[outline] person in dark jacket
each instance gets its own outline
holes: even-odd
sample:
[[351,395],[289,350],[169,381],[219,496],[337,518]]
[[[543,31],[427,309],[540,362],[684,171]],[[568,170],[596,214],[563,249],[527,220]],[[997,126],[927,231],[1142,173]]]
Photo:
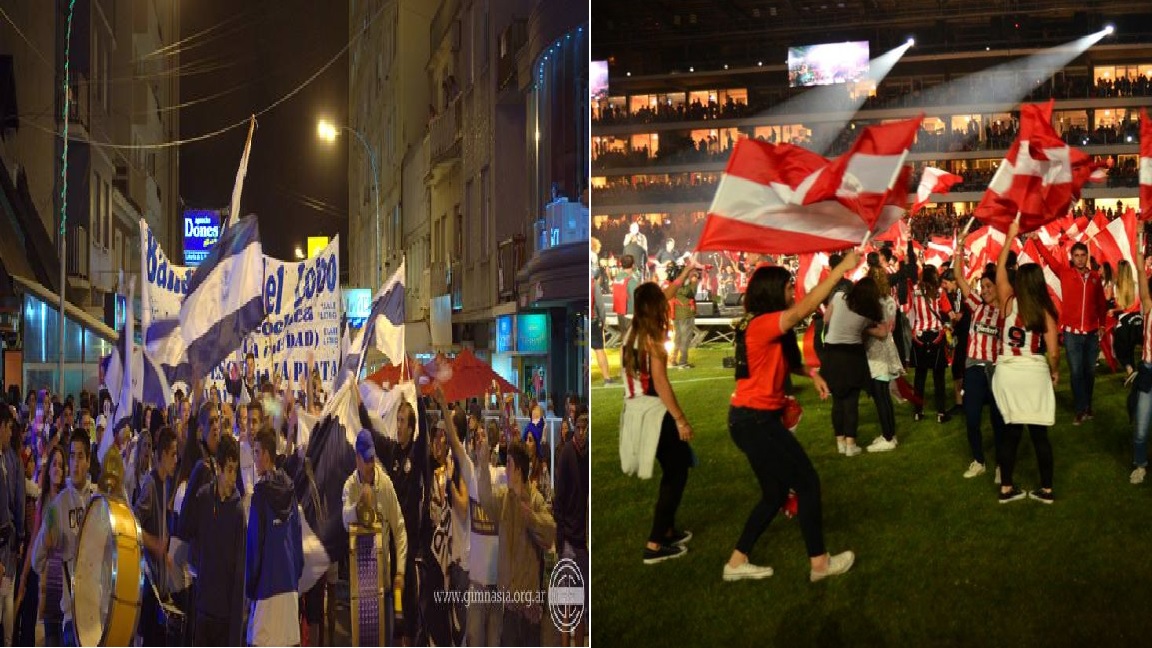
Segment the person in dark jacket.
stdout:
[[298,586],[303,573],[302,527],[292,482],[282,470],[276,468],[277,433],[267,424],[256,433],[255,463],[259,477],[252,497],[246,535],[245,568],[245,595],[253,602],[246,641],[253,646],[290,646],[300,644],[299,605]]
[[161,645],[166,643],[165,628],[159,622],[160,608],[156,593],[163,597],[169,593],[170,576],[175,569],[168,551],[168,531],[166,521],[169,501],[167,482],[175,471],[177,454],[175,433],[171,428],[163,427],[159,430],[155,451],[155,466],[140,485],[132,508],[140,524],[147,565],[149,569],[141,607],[140,632],[143,645]]
[[[575,562],[585,583],[590,579],[587,542],[589,477],[589,456],[587,444],[587,434],[589,419],[587,413],[577,416],[572,442],[564,444],[560,451],[555,474],[556,485],[553,506],[553,516],[557,526],[556,545],[561,559],[569,559]],[[582,622],[569,633],[565,632],[561,638],[561,646],[583,646],[586,623]],[[587,610],[588,602],[586,594],[585,605]]]
[[242,610],[244,595],[244,571],[241,567],[245,559],[245,523],[240,494],[236,487],[239,464],[239,444],[230,434],[220,439],[215,458],[219,469],[213,482],[207,483],[192,497],[185,501],[181,518],[181,535],[198,547],[196,569],[198,577],[196,591],[195,646],[243,645]]

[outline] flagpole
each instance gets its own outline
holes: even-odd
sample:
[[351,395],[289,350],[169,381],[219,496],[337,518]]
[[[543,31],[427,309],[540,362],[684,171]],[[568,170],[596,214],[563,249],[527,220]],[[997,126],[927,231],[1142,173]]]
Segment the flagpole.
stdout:
[[874,232],[870,229],[866,234],[859,247],[863,248],[869,242],[872,237]]
[[975,219],[975,216],[971,216],[968,220],[959,237],[961,241],[966,237]]

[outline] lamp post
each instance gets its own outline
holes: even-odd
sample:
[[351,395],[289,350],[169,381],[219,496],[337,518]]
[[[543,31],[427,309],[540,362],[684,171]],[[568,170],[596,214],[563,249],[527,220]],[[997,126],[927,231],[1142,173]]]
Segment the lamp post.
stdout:
[[373,190],[376,215],[375,258],[376,272],[371,286],[377,286],[381,281],[381,252],[380,247],[381,243],[380,226],[381,222],[380,213],[378,174],[377,164],[375,155],[363,135],[357,130],[345,125],[335,125],[322,118],[317,125],[317,133],[321,139],[329,143],[334,143],[340,130],[344,130],[353,134],[364,148],[365,152],[370,164],[373,175]]

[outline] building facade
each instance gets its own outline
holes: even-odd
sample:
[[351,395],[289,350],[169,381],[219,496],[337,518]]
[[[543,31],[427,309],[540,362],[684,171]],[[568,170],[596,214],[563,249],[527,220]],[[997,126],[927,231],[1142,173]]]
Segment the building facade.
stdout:
[[[120,273],[140,272],[139,219],[145,218],[167,249],[179,249],[178,148],[154,146],[179,138],[179,77],[179,54],[162,48],[179,40],[178,6],[158,0],[78,0],[73,7],[71,40],[65,40],[69,4],[45,3],[17,0],[5,4],[11,20],[0,24],[0,68],[7,68],[1,145],[6,214],[0,238],[25,243],[0,255],[5,274],[0,279],[0,294],[20,312],[8,351],[20,351],[21,380],[12,377],[14,363],[5,362],[5,383],[57,384],[58,343],[32,344],[36,339],[56,339],[56,318],[47,314],[62,288],[70,305],[65,331],[65,387],[74,393],[97,384],[96,358],[108,351],[108,343],[114,340]],[[55,134],[62,132],[64,101],[70,103],[66,193],[62,191],[63,141]],[[60,212],[67,214],[64,229],[65,286],[60,286]],[[69,69],[69,92],[63,92],[65,60]]]
[[[413,354],[450,353],[468,347],[526,393],[536,396],[584,393],[580,350],[570,349],[570,335],[582,334],[582,324],[572,325],[587,308],[586,228],[570,227],[539,245],[555,183],[568,202],[566,216],[587,221],[586,201],[580,202],[587,183],[587,76],[576,73],[578,56],[587,57],[587,5],[525,0],[443,0],[423,23],[424,12],[406,11],[404,2],[351,4],[352,33],[368,25],[369,34],[356,47],[386,54],[379,70],[354,52],[350,68],[353,123],[381,153],[380,171],[384,244],[394,268],[402,254],[407,262],[408,350]],[[523,273],[536,254],[565,246],[585,248],[569,270],[580,275],[568,294],[542,276]],[[352,208],[352,276],[371,252],[374,210]],[[578,36],[583,39],[569,48],[562,76],[541,65],[547,50],[572,43]],[[571,102],[561,123],[545,110],[542,146],[536,117],[540,101]],[[377,73],[393,87],[387,95],[402,100],[374,103],[363,95]],[[350,205],[366,204],[371,179],[360,187],[354,179],[350,187]],[[567,258],[545,255],[538,263],[562,274]],[[350,178],[361,177],[362,154],[350,148]],[[377,6],[396,13],[380,26],[369,21]],[[547,296],[530,296],[547,286]],[[422,26],[423,42],[414,36]]]

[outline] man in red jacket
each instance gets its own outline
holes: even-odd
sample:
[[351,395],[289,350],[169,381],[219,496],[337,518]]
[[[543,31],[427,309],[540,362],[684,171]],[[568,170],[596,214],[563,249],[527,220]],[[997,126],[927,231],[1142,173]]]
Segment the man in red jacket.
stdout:
[[1063,306],[1060,319],[1071,376],[1075,415],[1074,424],[1079,426],[1084,420],[1093,418],[1092,401],[1096,363],[1099,352],[1098,331],[1104,320],[1106,312],[1106,303],[1100,274],[1088,268],[1089,256],[1087,245],[1078,242],[1071,248],[1071,265],[1058,259],[1043,245],[1038,246],[1042,256],[1061,281]]

